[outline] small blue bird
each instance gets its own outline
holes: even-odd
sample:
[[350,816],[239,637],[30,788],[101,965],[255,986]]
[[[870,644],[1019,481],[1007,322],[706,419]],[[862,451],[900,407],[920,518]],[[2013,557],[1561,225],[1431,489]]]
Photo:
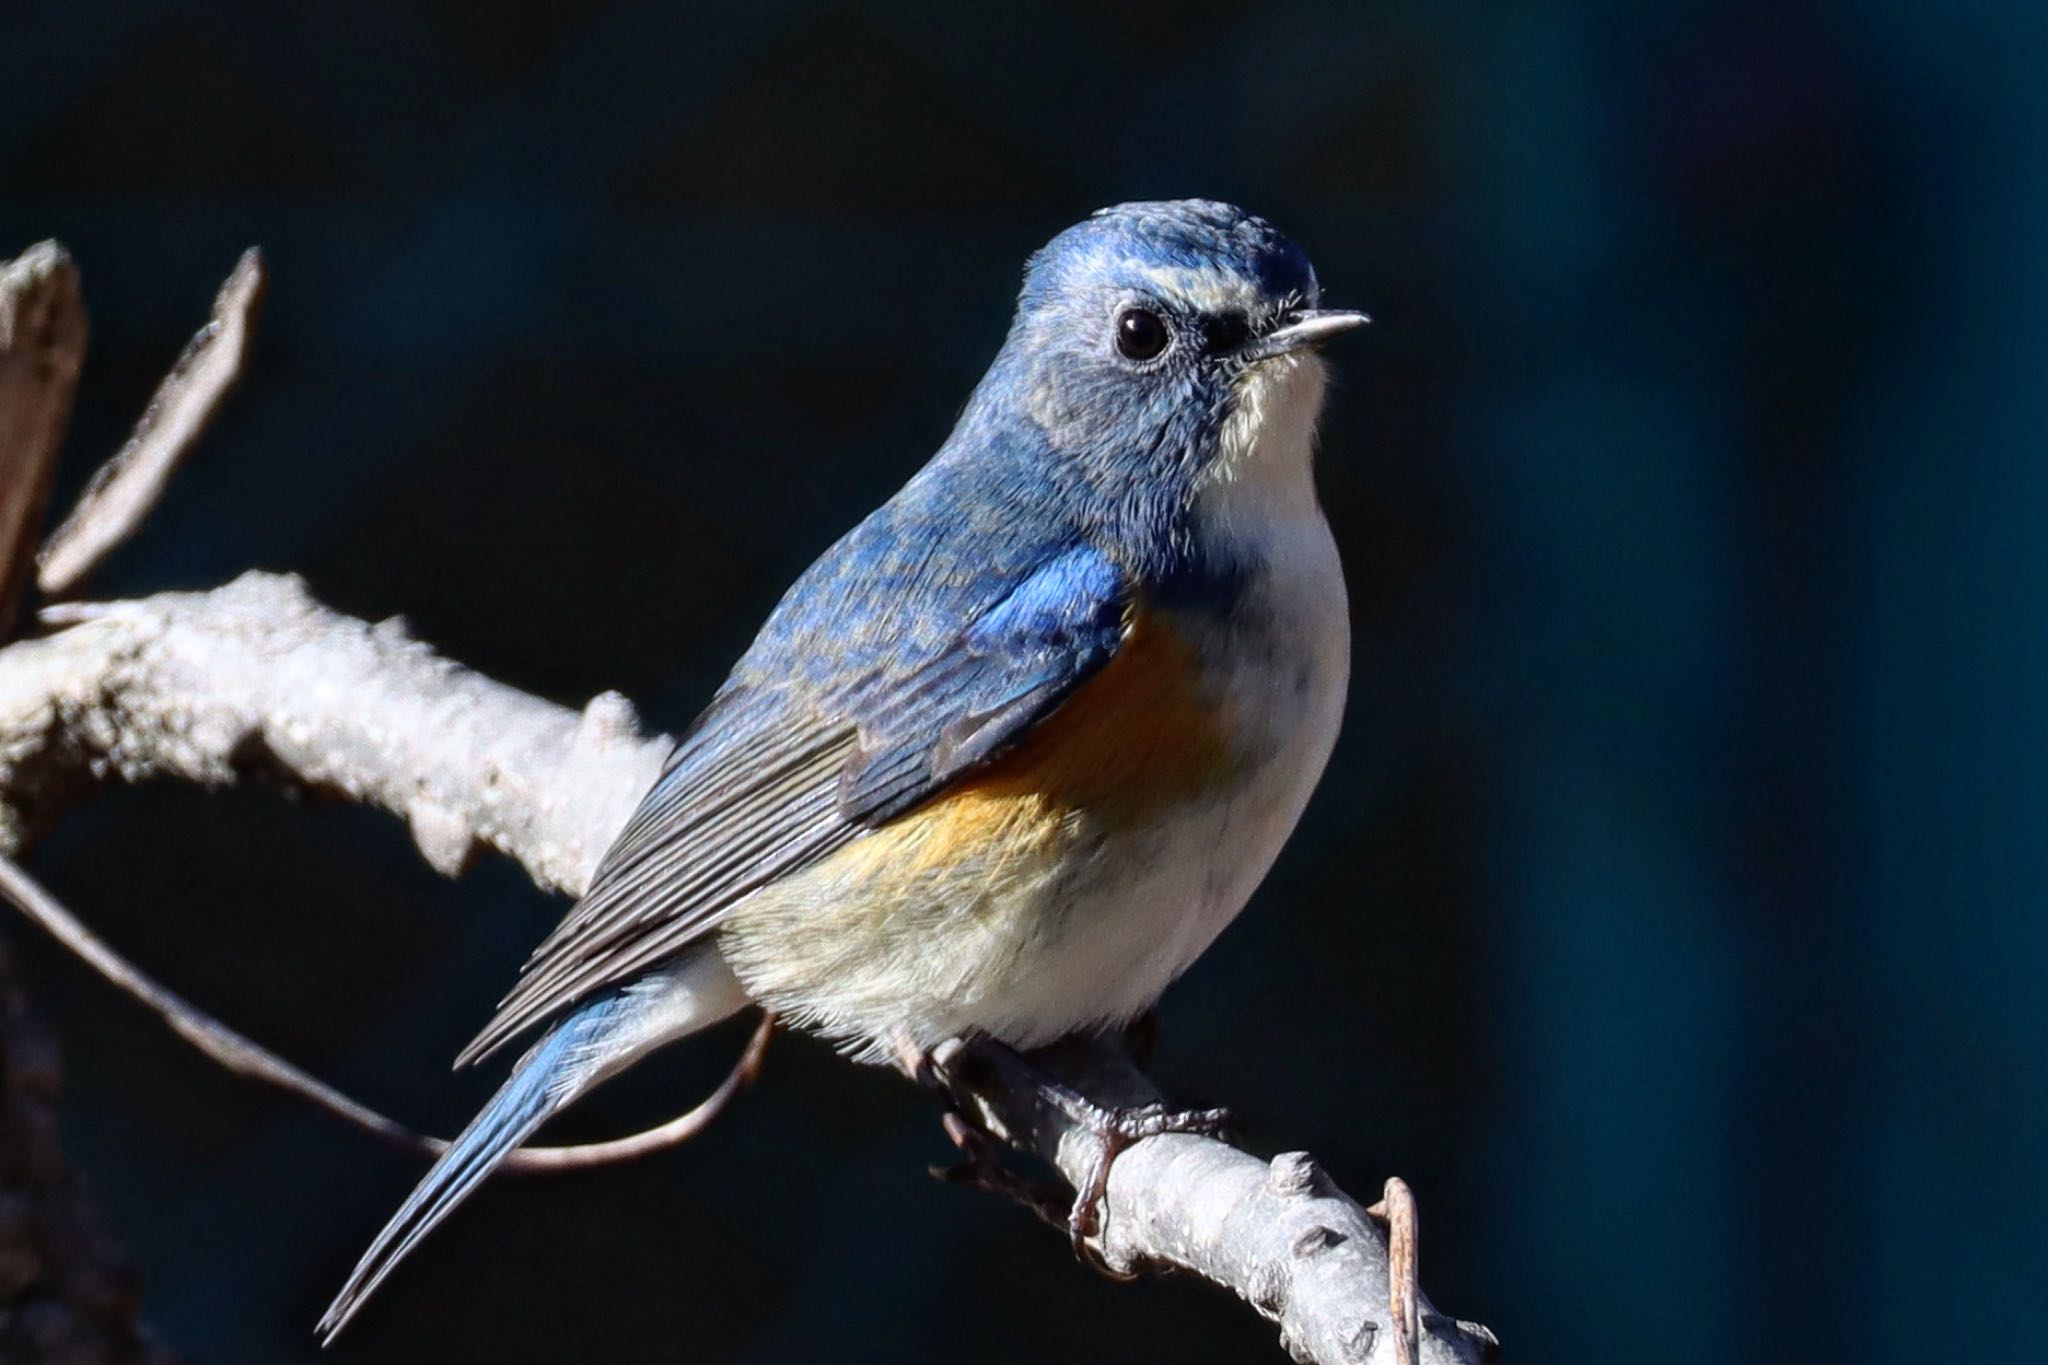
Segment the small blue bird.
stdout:
[[1021,1049],[1141,1016],[1241,910],[1298,819],[1336,739],[1348,675],[1348,614],[1338,555],[1314,491],[1312,455],[1326,382],[1320,344],[1367,321],[1359,312],[1326,310],[1308,258],[1265,221],[1221,202],[1122,204],[1064,231],[1030,261],[1009,336],[936,457],[798,578],[677,750],[596,871],[586,896],[534,953],[516,987],[461,1060],[472,1062],[531,1029],[547,1030],[374,1241],[319,1325],[330,1339],[426,1234],[552,1114],[651,1051],[756,1003],[870,1061],[923,1054],[951,1037],[980,1034]]

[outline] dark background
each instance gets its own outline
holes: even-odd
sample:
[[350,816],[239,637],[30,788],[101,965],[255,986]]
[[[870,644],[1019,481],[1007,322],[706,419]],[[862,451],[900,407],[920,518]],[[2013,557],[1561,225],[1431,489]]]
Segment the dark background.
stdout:
[[[1344,740],[1299,835],[1247,915],[1165,1000],[1160,1075],[1179,1097],[1231,1101],[1258,1148],[1310,1147],[1356,1192],[1399,1172],[1420,1192],[1425,1286],[1444,1309],[1494,1325],[1515,1361],[1926,1360],[2031,1354],[2048,1334],[2048,920],[2048,597],[2048,383],[2048,119],[2040,5],[1367,4],[869,8],[804,0],[716,12],[676,2],[14,3],[0,17],[0,255],[55,234],[82,260],[95,330],[61,498],[117,443],[244,244],[263,244],[274,276],[252,373],[145,536],[102,580],[110,594],[215,584],[250,566],[301,571],[328,603],[373,618],[401,612],[450,656],[568,703],[617,687],[664,728],[687,721],[789,577],[931,452],[1002,334],[1024,255],[1088,209],[1127,198],[1201,193],[1251,205],[1306,245],[1332,299],[1378,319],[1342,349],[1321,477],[1352,582],[1357,661]],[[1267,1326],[1191,1283],[1105,1284],[1017,1211],[927,1180],[945,1150],[927,1099],[801,1039],[779,1048],[764,1086],[699,1144],[625,1170],[493,1184],[408,1266],[329,1358],[336,1361],[1277,1360]],[[445,1069],[559,909],[502,862],[444,884],[386,816],[165,789],[112,795],[70,821],[35,866],[90,919],[176,987],[353,1092],[424,1124],[459,1125],[495,1079]],[[69,1140],[146,1277],[148,1315],[169,1343],[211,1363],[313,1360],[312,1321],[419,1166],[211,1068],[46,945],[12,935],[66,1048]],[[695,1097],[738,1041],[696,1044],[592,1101],[564,1131],[618,1132]]]

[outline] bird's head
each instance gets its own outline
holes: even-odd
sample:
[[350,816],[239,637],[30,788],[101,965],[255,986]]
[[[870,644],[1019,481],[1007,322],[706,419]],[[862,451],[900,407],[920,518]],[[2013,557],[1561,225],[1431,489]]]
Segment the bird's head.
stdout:
[[[1011,332],[982,393],[1043,430],[1058,457],[1097,491],[1126,504],[1137,489],[1170,491],[1183,501],[1202,486],[1268,474],[1307,482],[1309,449],[1324,390],[1320,344],[1367,321],[1363,313],[1322,309],[1315,271],[1302,251],[1267,222],[1230,205],[1200,199],[1126,204],[1103,210],[1062,233],[1031,259]],[[1260,470],[1265,460],[1299,465],[1299,469]]]

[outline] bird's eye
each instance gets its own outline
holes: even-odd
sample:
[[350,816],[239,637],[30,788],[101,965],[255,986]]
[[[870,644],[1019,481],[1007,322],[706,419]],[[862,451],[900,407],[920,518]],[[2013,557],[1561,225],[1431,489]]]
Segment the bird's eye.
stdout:
[[1169,335],[1166,325],[1156,313],[1140,308],[1130,308],[1121,313],[1116,321],[1117,347],[1122,355],[1134,361],[1147,361],[1159,355],[1167,347]]

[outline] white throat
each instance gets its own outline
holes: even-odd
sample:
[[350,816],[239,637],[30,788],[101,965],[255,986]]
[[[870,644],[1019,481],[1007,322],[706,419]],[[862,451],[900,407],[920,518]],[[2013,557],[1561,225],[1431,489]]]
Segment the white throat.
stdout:
[[1298,352],[1257,363],[1238,380],[1235,406],[1220,432],[1218,455],[1196,485],[1196,509],[1202,520],[1222,523],[1215,528],[1224,532],[1303,515],[1318,515],[1312,470],[1317,427],[1323,405],[1327,374],[1323,361],[1311,352]]

